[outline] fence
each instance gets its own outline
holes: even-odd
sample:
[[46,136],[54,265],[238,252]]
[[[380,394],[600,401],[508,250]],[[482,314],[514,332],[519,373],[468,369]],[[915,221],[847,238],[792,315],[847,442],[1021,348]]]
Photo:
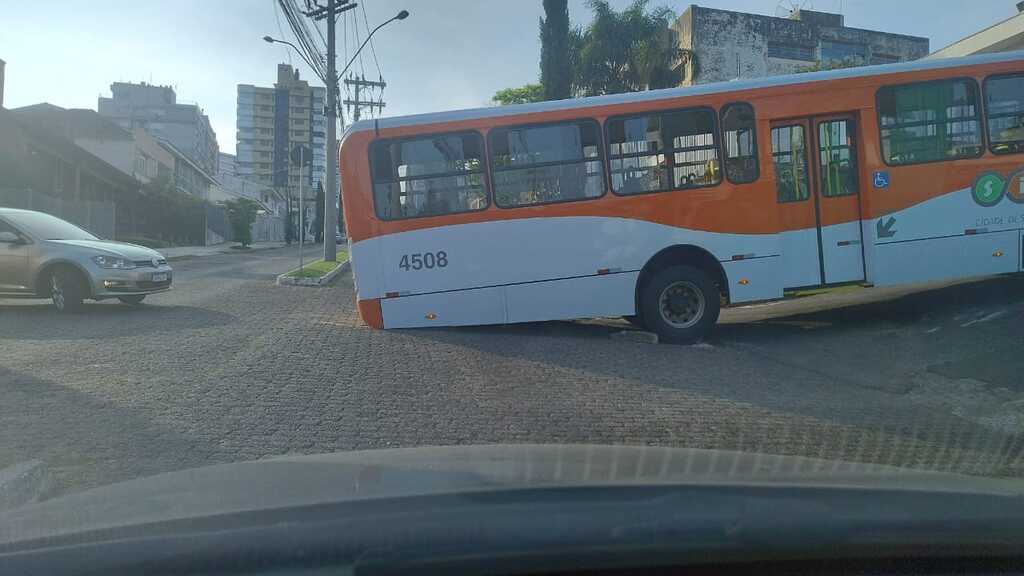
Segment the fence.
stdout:
[[[206,209],[206,245],[211,245],[235,241],[234,235],[227,209],[219,205],[208,205]],[[285,240],[285,222],[283,218],[267,214],[259,214],[251,227],[251,237],[253,242],[279,242]]]
[[205,218],[206,224],[205,245],[213,245],[231,241],[233,236],[226,209],[221,206],[207,205]]
[[0,206],[40,211],[56,216],[79,226],[102,238],[115,239],[116,229],[116,208],[115,203],[84,201],[77,201],[54,198],[31,190],[22,190],[6,188],[0,188]]
[[285,222],[284,218],[267,214],[260,214],[251,227],[252,233],[252,238],[254,242],[277,242],[284,241],[285,237]]

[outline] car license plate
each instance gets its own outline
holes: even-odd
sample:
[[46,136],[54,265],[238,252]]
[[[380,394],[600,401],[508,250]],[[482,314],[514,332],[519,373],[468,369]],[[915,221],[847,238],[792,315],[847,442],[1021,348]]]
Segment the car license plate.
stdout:
[[168,273],[154,273],[152,276],[152,282],[166,282],[168,279]]

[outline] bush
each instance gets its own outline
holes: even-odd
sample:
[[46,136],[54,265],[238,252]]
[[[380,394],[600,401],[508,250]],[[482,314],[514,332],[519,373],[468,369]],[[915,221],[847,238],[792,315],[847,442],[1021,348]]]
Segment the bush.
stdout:
[[234,240],[240,243],[242,247],[247,247],[252,243],[251,226],[255,222],[259,206],[255,201],[245,199],[225,201],[225,203],[232,229]]

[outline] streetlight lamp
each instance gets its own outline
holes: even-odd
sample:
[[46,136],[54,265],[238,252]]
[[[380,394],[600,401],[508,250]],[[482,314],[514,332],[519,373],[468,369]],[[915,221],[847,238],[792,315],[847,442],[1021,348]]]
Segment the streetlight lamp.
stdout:
[[[320,76],[327,89],[327,105],[325,110],[328,123],[326,156],[328,160],[325,191],[330,190],[325,195],[324,220],[324,260],[330,262],[336,261],[336,240],[333,230],[338,220],[335,210],[340,187],[336,179],[338,172],[337,137],[337,114],[338,110],[339,78],[344,75],[374,34],[384,26],[394,21],[406,19],[409,15],[408,10],[402,10],[393,17],[381,23],[369,33],[340,73],[335,72],[335,47],[334,18],[337,11],[335,0],[329,0],[326,10],[327,28],[327,37],[326,77]],[[299,48],[289,42],[273,38],[269,36],[263,36],[265,42],[286,44],[295,50],[316,74],[317,69]]]
[[[378,25],[369,33],[344,67],[339,74],[335,70],[335,53],[333,49],[333,43],[329,46],[328,63],[328,99],[329,103],[328,112],[327,157],[328,162],[326,175],[331,191],[329,195],[325,195],[325,226],[327,226],[327,215],[329,215],[331,230],[325,227],[324,254],[324,261],[336,261],[336,244],[333,229],[335,222],[340,222],[344,228],[344,220],[335,215],[335,203],[337,199],[339,211],[342,207],[340,197],[340,183],[336,181],[336,177],[339,173],[338,164],[337,133],[336,135],[339,91],[339,78],[343,77],[375,33],[391,22],[405,19],[409,16],[409,12],[403,9],[394,16]],[[329,20],[329,38],[333,40],[333,26]]]
[[263,37],[264,41],[271,44],[276,43],[287,45],[293,49],[319,78],[326,83],[326,81],[317,70],[317,68],[306,56],[299,48],[292,43],[284,40],[276,39],[268,35]]
[[387,20],[380,24],[370,32],[346,65],[338,75],[339,77],[343,76],[350,66],[352,65],[356,58],[369,41],[372,36],[380,29],[386,25],[394,21],[406,19],[409,15],[408,10],[401,10],[397,15]]

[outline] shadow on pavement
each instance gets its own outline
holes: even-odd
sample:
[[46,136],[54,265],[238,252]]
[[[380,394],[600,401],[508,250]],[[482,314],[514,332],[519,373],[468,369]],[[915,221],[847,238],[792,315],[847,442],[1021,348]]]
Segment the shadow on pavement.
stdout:
[[871,289],[863,289],[853,293],[835,293],[725,310],[714,339],[725,344],[732,340],[766,340],[809,330],[840,331],[904,327],[924,322],[940,322],[962,316],[968,320],[972,313],[982,308],[988,309],[1002,307],[1012,309],[1024,306],[1024,274],[942,286],[935,288],[922,287],[917,291],[876,300]]
[[[723,414],[745,405],[764,412],[764,419],[778,421],[773,425],[739,421],[725,424],[735,435],[748,437],[746,443],[729,447],[776,446],[785,453],[821,447],[821,454],[861,461],[889,462],[896,452],[909,452],[910,464],[922,467],[989,473],[1011,468],[1019,475],[1024,434],[1000,432],[951,412],[912,401],[896,390],[863,385],[865,380],[885,376],[906,377],[909,365],[921,358],[899,355],[928,353],[932,349],[905,328],[923,321],[966,323],[986,308],[1008,308],[1018,315],[1024,301],[1024,277],[1005,277],[917,292],[886,300],[811,311],[787,312],[781,303],[758,319],[724,324],[710,343],[696,346],[651,345],[611,340],[610,335],[630,328],[622,321],[549,322],[503,326],[410,330],[400,332],[405,338],[429,340],[484,352],[494,385],[516,389],[516,397],[531,397],[531,387],[564,388],[567,393],[587,395],[610,382],[623,388],[622,393],[645,398],[644,408],[653,416],[663,407],[651,398],[661,398],[683,414],[693,414],[697,406],[722,404]],[[976,333],[946,331],[956,336],[935,347],[954,351]],[[792,302],[799,311],[814,303],[808,298]],[[536,368],[536,377],[524,378],[516,370]],[[888,328],[888,341],[878,337],[879,328]],[[914,340],[907,349],[899,348],[899,341]],[[678,420],[680,427],[693,427],[693,421]],[[829,436],[819,436],[823,429],[838,428]],[[1015,356],[1024,371],[1024,354]],[[1005,329],[990,322],[987,330]],[[1022,350],[1022,339],[1010,345]],[[507,373],[510,381],[499,381]]]
[[152,417],[112,401],[101,399],[81,390],[0,367],[0,456],[0,468],[31,459],[38,459],[44,462],[50,480],[43,496],[51,496],[148,475],[213,463],[215,451],[196,440],[154,423]]
[[86,302],[81,311],[71,314],[60,314],[48,304],[22,304],[10,305],[0,304],[0,340],[84,340],[134,336],[157,332],[163,333],[184,330],[191,330],[225,325],[237,321],[234,316],[219,311],[189,306],[150,304],[131,306],[106,302]]
[[[964,314],[966,318],[981,307],[989,308],[1003,306],[1013,309],[1024,306],[1024,274],[930,288],[924,285],[916,291],[873,300],[872,289],[861,289],[854,293],[825,294],[748,306],[723,309],[721,319],[709,343],[713,345],[728,345],[733,341],[775,340],[788,334],[802,334],[809,330],[824,331],[854,331],[867,327],[872,328],[902,326]],[[535,322],[515,324],[408,330],[408,333],[454,333],[484,335],[514,335],[604,339],[617,332],[637,329],[623,319],[609,318],[592,320]]]

